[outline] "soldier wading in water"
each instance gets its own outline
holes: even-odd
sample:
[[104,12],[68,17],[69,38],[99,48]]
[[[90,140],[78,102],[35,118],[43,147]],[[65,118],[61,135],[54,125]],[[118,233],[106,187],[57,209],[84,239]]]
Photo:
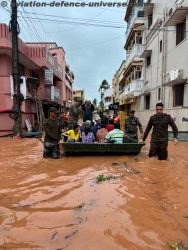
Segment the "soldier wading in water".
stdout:
[[51,107],[49,111],[49,117],[46,122],[44,128],[45,133],[44,144],[44,150],[43,157],[45,158],[49,158],[58,159],[60,155],[59,146],[59,142],[61,138],[61,126],[60,122],[58,118],[58,112],[56,108],[52,107]]
[[135,112],[133,109],[131,112],[130,110],[129,116],[125,121],[125,131],[128,136],[133,139],[137,141],[138,141],[138,128],[139,126],[140,133],[142,138],[143,134],[143,129],[141,124],[138,118],[134,116]]
[[158,157],[159,160],[166,160],[168,156],[168,150],[167,152],[168,142],[168,126],[169,124],[172,128],[174,136],[174,140],[177,144],[178,140],[177,139],[178,134],[178,130],[176,125],[174,121],[170,115],[163,113],[164,109],[164,105],[162,103],[158,103],[157,105],[156,103],[156,114],[152,116],[151,116],[143,136],[143,141],[145,141],[152,127],[153,127],[153,130],[151,138],[150,146],[149,157]]

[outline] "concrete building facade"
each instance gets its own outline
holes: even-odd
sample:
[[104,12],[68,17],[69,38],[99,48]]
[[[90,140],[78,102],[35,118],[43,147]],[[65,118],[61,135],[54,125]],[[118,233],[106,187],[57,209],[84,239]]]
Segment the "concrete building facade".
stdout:
[[81,102],[79,103],[84,104],[85,100],[85,93],[83,89],[81,90],[73,90],[73,102]]
[[175,0],[171,1],[165,0],[148,0],[146,4],[143,4],[143,1],[133,0],[129,0],[125,16],[125,20],[127,23],[127,32],[125,45],[126,53],[125,69],[123,74],[123,78],[119,84],[120,92],[119,100],[122,108],[126,112],[132,109],[136,109],[136,114],[140,119],[145,127],[149,118],[155,111],[155,106],[157,102],[162,102],[165,107],[165,112],[171,114],[177,125],[180,132],[180,138],[188,140],[188,52],[188,0]]
[[[24,120],[29,119],[33,127],[35,126],[36,116],[36,109],[30,87],[37,82],[38,86],[37,96],[41,100],[43,111],[46,118],[48,115],[48,111],[51,106],[54,106],[61,110],[65,107],[69,106],[72,99],[72,87],[74,76],[65,60],[65,53],[64,48],[58,47],[56,43],[25,43],[19,38],[19,68],[22,81],[21,88],[24,99],[22,106],[23,124],[22,123],[23,130],[26,126]],[[11,34],[6,24],[0,24],[0,136],[13,133],[12,132],[14,121],[9,117],[13,104],[12,94],[13,96],[12,69],[12,53]],[[50,81],[47,82],[46,77],[47,71],[51,72]]]
[[107,88],[109,89],[105,89],[104,92],[103,101],[104,105],[104,109],[105,111],[109,110],[109,105],[113,103],[113,101],[112,88]]

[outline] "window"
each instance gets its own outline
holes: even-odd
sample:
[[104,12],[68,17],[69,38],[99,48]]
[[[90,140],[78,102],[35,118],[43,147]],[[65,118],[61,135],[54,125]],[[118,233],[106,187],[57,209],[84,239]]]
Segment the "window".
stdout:
[[136,39],[136,44],[142,44],[142,36],[137,36]]
[[158,91],[158,100],[161,100],[161,88],[159,88]]
[[146,63],[147,67],[150,66],[151,62],[151,56],[148,56],[146,59]]
[[111,97],[106,97],[105,100],[105,102],[111,102]]
[[150,109],[150,95],[146,95],[145,98],[145,109],[148,110]]
[[160,52],[162,52],[162,39],[160,42]]
[[136,79],[141,79],[142,73],[141,71],[136,71]]
[[181,42],[186,38],[186,18],[184,21],[176,25],[176,45],[177,45]]
[[142,67],[140,66],[136,66],[136,72],[135,79],[141,79],[142,73]]
[[175,85],[173,88],[173,98],[174,96],[173,105],[176,106],[183,106],[184,92],[184,84],[179,84],[181,85]]
[[149,30],[153,22],[153,13],[151,13],[148,17],[148,28]]

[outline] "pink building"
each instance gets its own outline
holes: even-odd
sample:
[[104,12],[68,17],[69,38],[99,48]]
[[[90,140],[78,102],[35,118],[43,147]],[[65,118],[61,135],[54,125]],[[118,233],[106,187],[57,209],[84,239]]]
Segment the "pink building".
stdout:
[[[45,117],[47,117],[49,108],[53,106],[61,110],[67,107],[69,107],[72,101],[72,87],[74,79],[74,76],[65,60],[65,52],[62,47],[58,47],[56,43],[25,43],[19,38],[19,51],[20,73],[23,84],[21,84],[22,93],[24,96],[24,101],[22,105],[23,123],[22,125],[24,130],[26,127],[25,122],[26,118],[30,120],[32,125],[34,126],[36,115],[35,103],[34,103],[32,95],[29,90],[29,85],[38,78],[39,86],[37,94],[41,100]],[[0,24],[0,136],[12,133],[14,122],[9,116],[13,104],[12,93],[13,95],[11,73],[12,75],[12,52],[11,35],[6,24]],[[47,81],[45,75],[48,69],[51,73],[51,78],[53,82]]]

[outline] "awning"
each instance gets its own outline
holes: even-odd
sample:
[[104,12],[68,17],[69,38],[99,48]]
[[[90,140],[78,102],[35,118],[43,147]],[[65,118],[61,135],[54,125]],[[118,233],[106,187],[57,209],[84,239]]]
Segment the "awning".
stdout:
[[186,18],[186,16],[188,12],[188,7],[182,7],[178,8],[174,11],[165,24],[165,26],[174,26],[179,23],[183,22]]
[[170,87],[174,86],[175,85],[186,84],[187,83],[187,79],[175,79],[177,80],[170,81],[163,84],[163,86]]
[[137,100],[134,98],[130,98],[132,99],[126,99],[124,100],[124,104],[130,104],[135,102]]
[[143,50],[145,51],[141,54],[140,58],[146,58],[150,56],[151,56],[152,52],[152,50]]
[[154,3],[146,3],[145,6],[144,10],[144,14],[145,16],[149,16],[152,12],[154,7]]

